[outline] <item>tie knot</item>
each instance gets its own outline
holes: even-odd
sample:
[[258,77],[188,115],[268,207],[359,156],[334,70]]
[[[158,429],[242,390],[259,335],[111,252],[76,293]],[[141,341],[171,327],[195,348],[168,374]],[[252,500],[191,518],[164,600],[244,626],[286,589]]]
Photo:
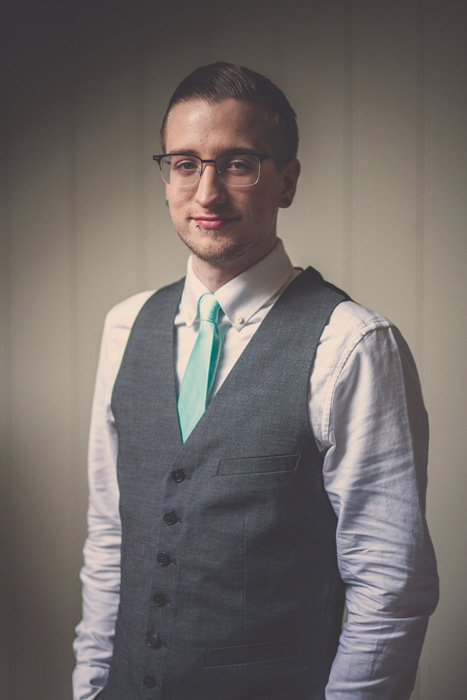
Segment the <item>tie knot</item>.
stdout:
[[199,302],[199,306],[200,320],[205,321],[209,321],[217,324],[217,319],[220,306],[213,294],[207,293],[200,297]]

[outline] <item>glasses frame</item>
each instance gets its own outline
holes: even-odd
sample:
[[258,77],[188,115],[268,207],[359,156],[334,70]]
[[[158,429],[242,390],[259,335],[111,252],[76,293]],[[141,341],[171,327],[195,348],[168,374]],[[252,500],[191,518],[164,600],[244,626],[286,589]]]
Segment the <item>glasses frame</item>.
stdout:
[[[157,162],[159,166],[162,178],[165,184],[179,188],[187,188],[197,186],[203,173],[205,164],[213,164],[218,175],[224,185],[228,187],[246,187],[253,186],[258,183],[260,176],[262,163],[266,160],[272,160],[276,162],[285,162],[284,158],[279,157],[267,154],[245,151],[237,151],[223,154],[214,159],[202,159],[194,154],[184,153],[170,153],[153,155],[153,160]],[[219,159],[231,156],[240,156],[243,155],[252,156],[258,159],[259,163],[258,174],[256,182],[247,184],[238,184],[234,185],[225,183],[221,176],[217,163]],[[182,156],[184,155],[194,158],[200,161],[200,168],[198,172],[198,178],[195,182],[185,185],[174,185],[165,181],[162,171],[162,159],[174,156]]]

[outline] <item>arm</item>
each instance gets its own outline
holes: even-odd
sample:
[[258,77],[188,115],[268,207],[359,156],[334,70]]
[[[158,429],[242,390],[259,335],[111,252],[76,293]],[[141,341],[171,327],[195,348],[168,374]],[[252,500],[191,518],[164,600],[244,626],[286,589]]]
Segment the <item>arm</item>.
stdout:
[[83,617],[76,629],[77,637],[74,643],[76,665],[73,675],[73,700],[94,700],[105,686],[113,652],[113,640],[120,595],[120,563],[121,525],[119,511],[119,494],[116,468],[118,445],[116,429],[110,403],[114,384],[133,323],[142,306],[154,291],[148,291],[136,295],[119,304],[110,311],[106,319],[101,347],[92,412],[89,446],[89,482],[88,535],[84,549],[84,565],[81,571],[81,578],[83,586]]
[[325,450],[324,475],[325,486],[338,519],[337,536],[338,565],[345,585],[348,613],[326,690],[326,700],[408,700],[413,687],[429,614],[435,609],[438,594],[436,564],[424,516],[425,502],[428,426],[416,369],[408,347],[396,329],[387,322],[368,326],[350,338],[340,357],[336,370],[328,383],[329,398],[322,416],[322,442]]
[[84,565],[81,571],[81,578],[83,590],[83,617],[76,629],[77,637],[73,645],[76,658],[76,667],[73,674],[73,700],[93,700],[105,685],[112,656],[114,629],[119,602],[121,525],[119,515],[119,498],[116,471],[117,439],[110,406],[110,398],[113,385],[112,344],[107,320],[101,347],[92,412],[88,457],[89,494],[88,523],[88,534],[84,548]]

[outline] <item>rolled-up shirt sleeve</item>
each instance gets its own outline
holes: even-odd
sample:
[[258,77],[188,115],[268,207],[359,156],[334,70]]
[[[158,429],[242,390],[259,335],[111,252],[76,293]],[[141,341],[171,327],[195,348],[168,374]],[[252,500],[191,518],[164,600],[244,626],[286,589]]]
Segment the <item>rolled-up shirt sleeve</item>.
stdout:
[[[428,440],[428,423],[415,364],[407,345],[397,329],[380,316],[370,322],[363,322],[339,344],[339,357],[328,374],[323,373],[316,387],[321,406],[315,412],[318,416],[317,441],[325,456],[323,470],[325,487],[338,520],[336,536],[339,571],[346,587],[346,602],[348,613],[326,690],[326,700],[408,700],[412,691],[428,619],[438,600],[438,583],[435,558],[425,519],[425,501]],[[332,345],[325,333],[319,361]]]

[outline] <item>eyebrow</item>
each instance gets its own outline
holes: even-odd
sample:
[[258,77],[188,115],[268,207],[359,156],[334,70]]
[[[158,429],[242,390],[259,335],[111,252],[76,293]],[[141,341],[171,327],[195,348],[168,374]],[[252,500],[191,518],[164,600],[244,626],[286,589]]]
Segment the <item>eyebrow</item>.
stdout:
[[[240,153],[249,153],[254,154],[258,153],[258,150],[252,148],[240,146],[229,146],[222,149],[219,155],[226,155]],[[199,157],[199,151],[189,148],[184,148],[182,147],[175,150],[175,149],[167,153],[167,155],[194,155]]]

